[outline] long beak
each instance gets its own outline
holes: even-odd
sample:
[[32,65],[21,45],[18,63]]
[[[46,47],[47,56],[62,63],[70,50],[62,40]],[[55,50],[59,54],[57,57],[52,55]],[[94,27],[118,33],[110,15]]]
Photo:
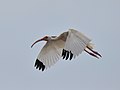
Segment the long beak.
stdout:
[[40,39],[34,42],[31,46],[31,48],[37,43],[43,40],[43,39],[44,38]]

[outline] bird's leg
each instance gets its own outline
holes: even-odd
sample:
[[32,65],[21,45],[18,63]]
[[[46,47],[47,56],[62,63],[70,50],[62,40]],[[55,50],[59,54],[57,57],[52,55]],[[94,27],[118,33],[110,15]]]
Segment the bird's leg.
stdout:
[[99,57],[93,53],[90,52],[85,49],[83,50],[85,51],[92,56],[93,56],[99,59]]
[[87,48],[95,54],[101,57],[103,56],[101,55],[97,52],[93,50],[87,46]]

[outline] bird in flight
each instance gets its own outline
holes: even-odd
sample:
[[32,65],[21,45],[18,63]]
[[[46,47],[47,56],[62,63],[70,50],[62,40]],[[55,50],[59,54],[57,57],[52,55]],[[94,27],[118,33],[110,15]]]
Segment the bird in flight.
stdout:
[[42,41],[46,41],[46,43],[39,53],[34,66],[35,66],[37,70],[38,69],[43,71],[48,68],[55,64],[61,57],[66,60],[70,60],[76,57],[84,51],[88,53],[90,55],[94,57],[100,59],[98,58],[102,57],[99,53],[93,50],[93,44],[89,42],[91,42],[91,40],[89,38],[80,32],[76,30],[72,29],[67,30],[69,31],[64,32],[58,36],[46,36],[36,41],[32,44],[31,48],[38,42]]

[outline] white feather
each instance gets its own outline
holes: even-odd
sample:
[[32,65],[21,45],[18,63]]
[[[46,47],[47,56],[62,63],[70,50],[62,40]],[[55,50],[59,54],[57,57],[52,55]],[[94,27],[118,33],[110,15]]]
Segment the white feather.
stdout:
[[83,52],[81,51],[85,51],[84,50],[91,40],[87,37],[81,33],[75,30],[71,29],[69,29],[67,38],[64,49],[65,49],[72,52],[74,56],[75,57],[79,55],[79,54]]
[[62,45],[60,44],[64,42],[59,41],[59,44],[58,41],[50,41],[49,43],[48,41],[42,49],[37,58],[39,59],[37,60],[39,60],[44,64],[46,68],[50,67],[56,63],[60,58],[61,57],[61,53],[62,49],[60,45]]
[[[57,37],[56,36],[51,38],[47,42],[42,49],[39,54],[37,58],[40,61],[45,65],[45,68],[48,68],[55,64],[60,58],[62,55],[62,50],[64,49],[70,52],[71,51],[73,55],[74,58],[83,52],[86,47],[90,47],[88,48],[93,49],[93,45],[90,42],[91,40],[80,32],[77,31],[73,29],[68,29],[70,30],[61,34]],[[41,69],[44,69],[44,65],[43,68]]]

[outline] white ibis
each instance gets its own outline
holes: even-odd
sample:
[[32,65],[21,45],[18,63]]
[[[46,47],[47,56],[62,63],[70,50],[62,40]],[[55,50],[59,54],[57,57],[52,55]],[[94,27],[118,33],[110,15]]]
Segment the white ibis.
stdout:
[[91,40],[80,32],[76,30],[72,29],[70,29],[66,32],[64,32],[58,36],[46,36],[38,40],[32,44],[31,49],[34,45],[35,44],[40,41],[47,41],[46,43],[40,52],[35,62],[35,66],[37,70],[38,69],[44,71],[45,69],[50,67],[56,63],[61,57],[66,60],[69,59],[70,61],[73,57],[74,58],[80,54],[84,51],[91,55],[92,56],[96,57],[97,58],[102,57],[99,53],[93,50],[93,45],[89,42],[91,42]]

